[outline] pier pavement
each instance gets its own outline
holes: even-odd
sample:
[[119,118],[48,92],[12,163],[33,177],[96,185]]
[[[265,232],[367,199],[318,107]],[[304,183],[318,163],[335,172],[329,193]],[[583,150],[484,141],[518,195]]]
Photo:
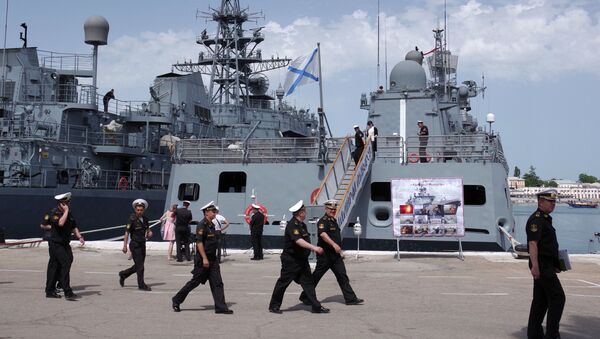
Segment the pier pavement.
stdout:
[[[174,338],[199,336],[211,338],[303,338],[315,336],[326,338],[524,338],[532,291],[532,284],[526,260],[516,260],[506,253],[467,253],[464,261],[457,259],[456,254],[401,253],[400,262],[390,253],[369,254],[361,252],[357,260],[354,252],[347,252],[345,260],[351,283],[358,296],[365,299],[364,305],[346,306],[333,274],[329,271],[317,287],[317,297],[331,310],[331,314],[314,314],[298,301],[300,287],[294,283],[288,288],[282,307],[283,315],[268,313],[267,308],[272,290],[280,271],[279,254],[267,254],[264,261],[249,261],[250,253],[231,250],[221,267],[227,303],[236,312],[232,315],[215,314],[209,285],[201,285],[188,296],[179,314],[171,310],[171,298],[190,278],[191,263],[167,262],[164,244],[150,244],[146,264],[146,281],[152,288],[151,293],[137,290],[135,276],[129,277],[124,288],[119,287],[117,272],[132,264],[118,249],[121,243],[105,244],[89,242],[85,247],[72,246],[75,258],[71,273],[71,283],[80,300],[45,299],[44,286],[48,253],[46,247],[0,249],[0,338],[75,338],[92,337],[115,338],[131,337]],[[561,325],[562,338],[599,338],[600,331],[600,256],[572,256],[573,270],[559,275],[565,290],[567,301]]]

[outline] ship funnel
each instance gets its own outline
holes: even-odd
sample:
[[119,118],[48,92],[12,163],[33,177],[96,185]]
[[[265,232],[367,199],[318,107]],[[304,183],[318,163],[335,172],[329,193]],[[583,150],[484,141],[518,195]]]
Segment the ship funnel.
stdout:
[[85,43],[96,46],[101,45],[107,45],[108,34],[109,30],[109,23],[104,17],[100,16],[92,16],[87,18],[84,24],[85,38]]

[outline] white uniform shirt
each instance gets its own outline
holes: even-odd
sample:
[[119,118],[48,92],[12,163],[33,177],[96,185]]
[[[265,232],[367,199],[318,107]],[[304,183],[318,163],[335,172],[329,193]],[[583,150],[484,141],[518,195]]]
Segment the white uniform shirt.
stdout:
[[221,230],[221,229],[223,225],[226,220],[226,218],[219,214],[217,214],[213,220],[214,221],[212,221],[215,227],[215,230]]
[[376,137],[375,132],[375,126],[372,126],[372,127],[368,129],[367,134],[371,141],[372,142],[374,142]]

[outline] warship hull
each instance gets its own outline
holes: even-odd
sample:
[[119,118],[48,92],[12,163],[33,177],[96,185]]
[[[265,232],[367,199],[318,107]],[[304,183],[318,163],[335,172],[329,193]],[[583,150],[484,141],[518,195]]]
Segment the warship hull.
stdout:
[[[56,206],[53,196],[68,191],[74,193],[71,207],[79,228],[87,240],[102,240],[122,236],[124,232],[124,227],[110,229],[105,231],[88,233],[86,231],[96,230],[125,224],[132,211],[131,202],[142,195],[149,203],[150,207],[146,213],[150,220],[158,219],[162,215],[166,190],[138,191],[124,191],[93,189],[85,189],[73,190],[70,186],[62,188],[3,188],[0,192],[0,213],[4,216],[0,224],[0,228],[4,229],[5,239],[16,239],[39,238],[43,235],[39,225],[43,222],[43,215]],[[160,232],[154,232],[153,240],[160,240]]]

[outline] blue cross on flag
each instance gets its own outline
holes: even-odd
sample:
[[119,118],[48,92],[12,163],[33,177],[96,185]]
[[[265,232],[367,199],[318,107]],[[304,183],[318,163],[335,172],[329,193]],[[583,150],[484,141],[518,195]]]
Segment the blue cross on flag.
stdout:
[[315,48],[310,54],[302,56],[292,61],[291,65],[288,67],[288,71],[285,82],[284,88],[286,96],[292,94],[297,87],[314,81],[318,83],[319,79],[318,74],[319,74],[318,53],[318,48]]

